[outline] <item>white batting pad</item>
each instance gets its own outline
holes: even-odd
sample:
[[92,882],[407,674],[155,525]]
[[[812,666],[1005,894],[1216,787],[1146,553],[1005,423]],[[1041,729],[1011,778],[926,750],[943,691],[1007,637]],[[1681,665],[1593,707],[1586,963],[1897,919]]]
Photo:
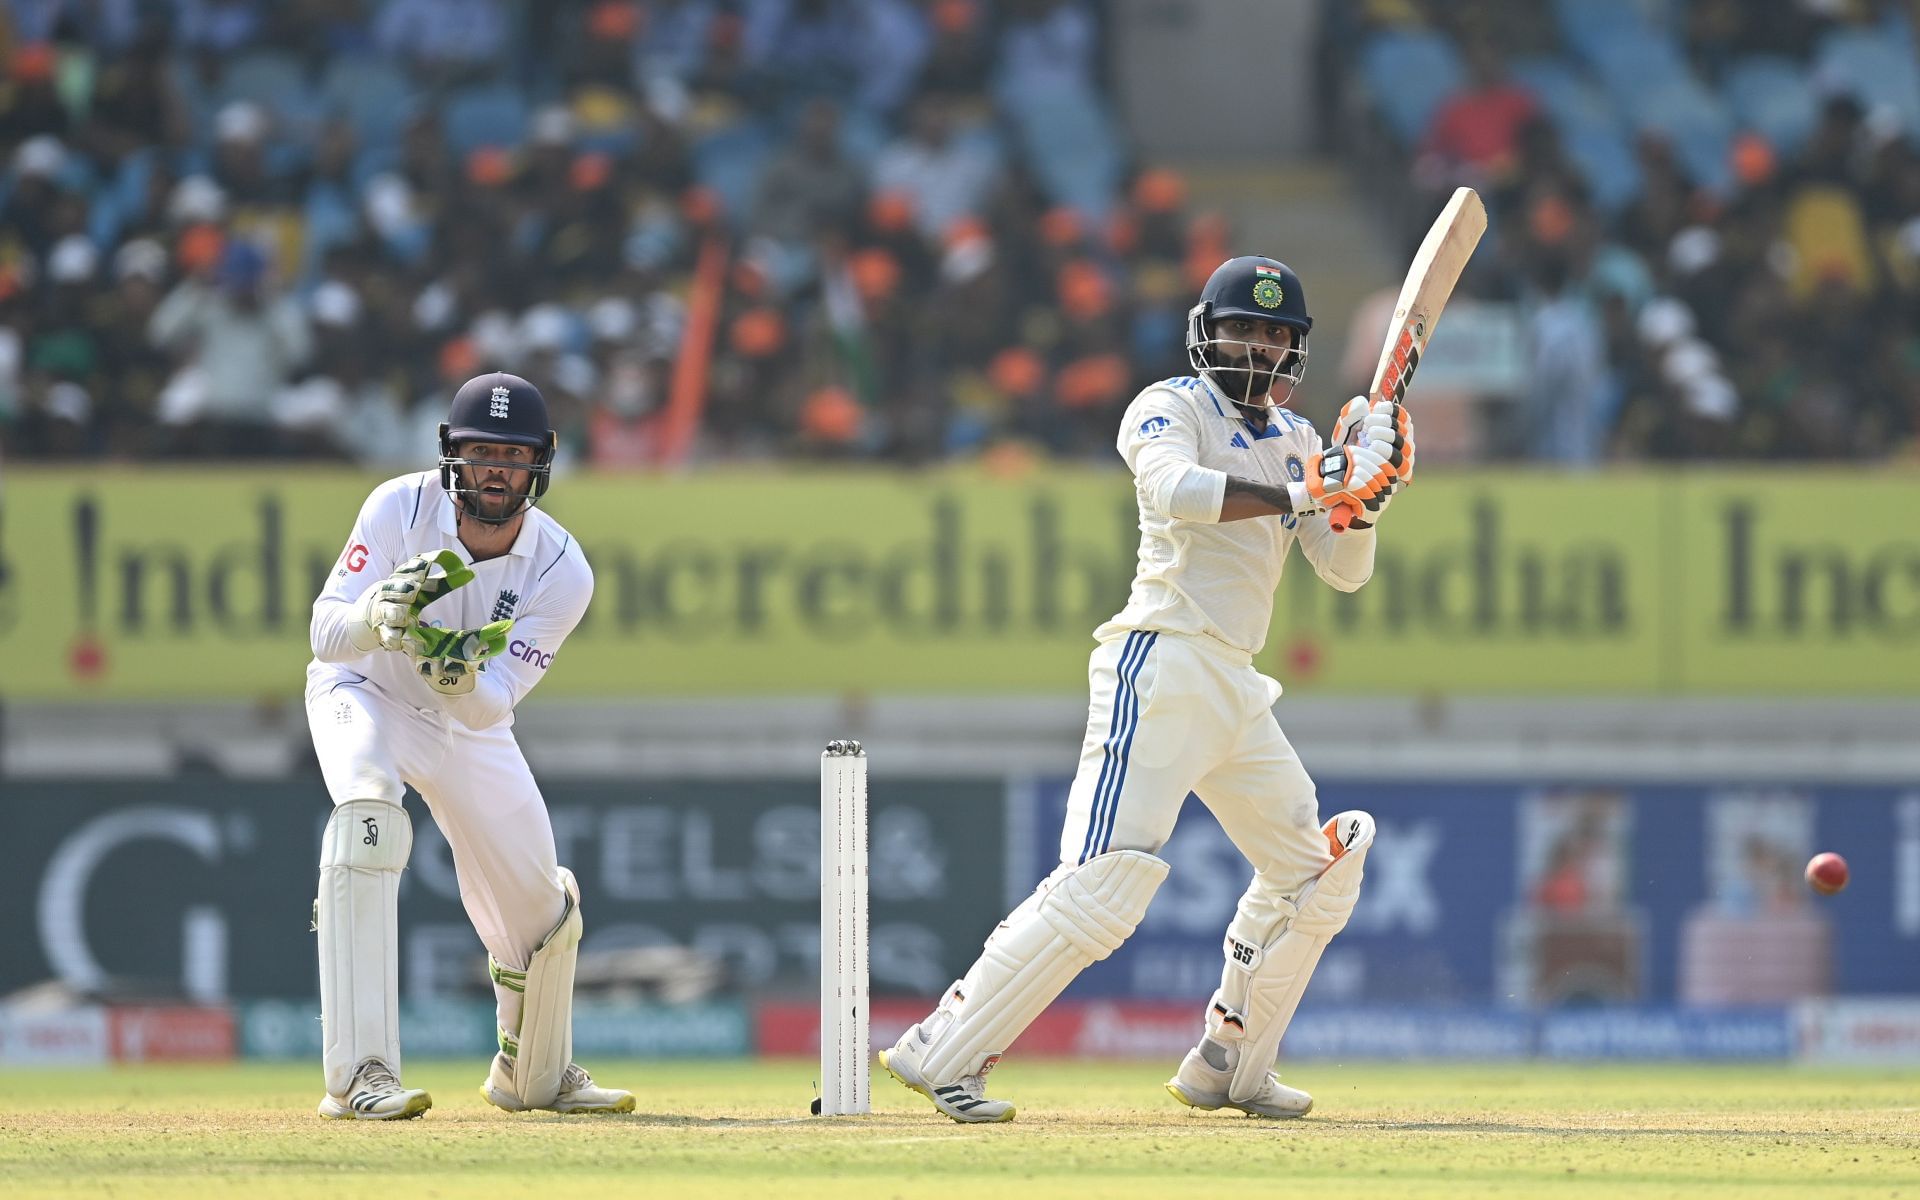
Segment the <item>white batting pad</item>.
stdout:
[[1274,1064],[1282,1037],[1327,943],[1344,928],[1357,902],[1366,854],[1375,837],[1376,825],[1368,813],[1349,809],[1328,822],[1329,842],[1341,846],[1340,856],[1302,890],[1291,906],[1280,904],[1280,916],[1257,929],[1242,909],[1230,925],[1225,942],[1226,968],[1208,1015],[1208,1034],[1217,1041],[1240,1048],[1228,1094],[1234,1101],[1246,1101],[1258,1094]]
[[397,899],[400,877],[410,855],[412,839],[410,820],[402,807],[383,800],[352,800],[335,806],[323,835],[319,890],[315,908],[322,1001],[323,1059],[328,1095],[345,1096],[357,1065],[368,1057],[381,1057],[397,1075],[401,1068],[398,1027]]
[[932,1040],[923,1060],[923,1073],[930,1084],[942,1085],[983,1072],[1086,966],[1106,958],[1131,935],[1169,871],[1169,864],[1143,851],[1123,850],[1100,855],[1078,866],[1060,868],[987,939],[982,955],[923,1027]]
[[562,1076],[572,1059],[571,1019],[576,961],[583,927],[577,884],[569,869],[557,869],[566,895],[566,908],[559,922],[535,951],[524,973],[489,959],[494,983],[524,993],[519,1030],[501,1030],[501,1048],[513,1062],[513,1087],[515,1095],[526,1108],[549,1108],[559,1095]]

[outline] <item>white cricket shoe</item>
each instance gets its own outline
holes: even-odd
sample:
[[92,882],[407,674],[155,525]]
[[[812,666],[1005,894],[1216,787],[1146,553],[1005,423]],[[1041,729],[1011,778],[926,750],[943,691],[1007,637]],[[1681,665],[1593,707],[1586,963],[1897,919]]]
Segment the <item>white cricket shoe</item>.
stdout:
[[[636,1107],[636,1098],[631,1092],[597,1086],[589,1074],[577,1064],[571,1064],[563,1071],[559,1094],[551,1105],[543,1106],[545,1110],[563,1114],[596,1114],[631,1113]],[[497,1053],[491,1065],[488,1077],[480,1090],[483,1097],[494,1106],[509,1112],[530,1111],[530,1107],[522,1103],[512,1089],[512,1064],[504,1053]]]
[[901,1083],[931,1100],[938,1110],[959,1123],[989,1123],[1011,1121],[1016,1116],[1016,1108],[1009,1102],[985,1098],[984,1092],[985,1072],[965,1077],[950,1084],[936,1086],[928,1082],[921,1071],[922,1056],[928,1047],[920,1026],[916,1024],[906,1032],[895,1046],[877,1053],[880,1064]]
[[327,1095],[318,1106],[319,1115],[330,1119],[397,1120],[419,1118],[433,1103],[426,1090],[404,1088],[390,1067],[380,1058],[368,1058],[359,1064],[344,1098]]
[[1264,1084],[1254,1096],[1244,1101],[1235,1101],[1228,1096],[1233,1070],[1215,1066],[1206,1056],[1207,1040],[1201,1045],[1189,1051],[1175,1076],[1166,1083],[1165,1088],[1175,1099],[1192,1108],[1208,1111],[1229,1107],[1262,1118],[1288,1118],[1304,1116],[1312,1109],[1313,1100],[1309,1093],[1283,1085],[1270,1070]]

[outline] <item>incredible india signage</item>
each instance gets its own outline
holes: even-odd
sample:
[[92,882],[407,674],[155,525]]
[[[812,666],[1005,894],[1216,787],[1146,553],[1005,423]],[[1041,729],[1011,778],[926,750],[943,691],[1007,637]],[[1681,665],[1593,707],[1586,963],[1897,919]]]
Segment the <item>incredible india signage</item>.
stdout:
[[[1291,687],[1343,692],[1911,694],[1920,613],[1920,479],[1797,474],[1788,488],[1779,471],[1501,476],[1429,471],[1384,519],[1374,580],[1357,594],[1334,593],[1299,559],[1289,566],[1262,666]],[[952,469],[938,472],[722,472],[675,476],[569,477],[557,482],[548,507],[578,536],[597,572],[595,601],[543,691],[579,695],[765,695],[856,691],[995,692],[1083,690],[1090,631],[1122,604],[1135,562],[1134,497],[1123,473],[1094,470],[1046,471],[1015,478]],[[254,697],[295,694],[301,685],[310,599],[342,561],[352,517],[375,479],[344,471],[11,469],[0,497],[0,697],[23,699]],[[1845,496],[1845,510],[1796,505],[1806,494]]]

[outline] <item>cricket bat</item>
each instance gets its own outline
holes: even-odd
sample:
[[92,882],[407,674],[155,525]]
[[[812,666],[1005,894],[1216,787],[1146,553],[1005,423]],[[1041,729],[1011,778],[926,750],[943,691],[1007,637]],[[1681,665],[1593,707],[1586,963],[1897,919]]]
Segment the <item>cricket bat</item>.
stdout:
[[[1485,231],[1488,219],[1482,202],[1473,188],[1458,187],[1424,238],[1404,280],[1368,392],[1369,401],[1387,398],[1400,405],[1434,330],[1466,264]],[[1332,530],[1343,533],[1362,510],[1350,503],[1340,502],[1328,513]]]

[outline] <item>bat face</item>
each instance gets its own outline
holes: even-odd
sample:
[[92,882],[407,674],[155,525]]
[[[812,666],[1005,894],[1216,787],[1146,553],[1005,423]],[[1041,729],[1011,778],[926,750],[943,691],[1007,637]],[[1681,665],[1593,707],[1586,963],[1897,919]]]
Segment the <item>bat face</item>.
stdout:
[[[1407,389],[1439,318],[1487,224],[1484,206],[1472,188],[1460,187],[1456,191],[1423,240],[1404,281],[1369,391],[1370,400],[1387,399],[1404,404]],[[1330,524],[1337,533],[1346,529],[1357,514],[1350,505],[1338,504],[1329,513]]]
[[1409,269],[1395,307],[1395,314],[1369,390],[1371,397],[1404,402],[1408,384],[1437,322],[1487,224],[1484,206],[1472,188],[1459,187],[1428,232]]

